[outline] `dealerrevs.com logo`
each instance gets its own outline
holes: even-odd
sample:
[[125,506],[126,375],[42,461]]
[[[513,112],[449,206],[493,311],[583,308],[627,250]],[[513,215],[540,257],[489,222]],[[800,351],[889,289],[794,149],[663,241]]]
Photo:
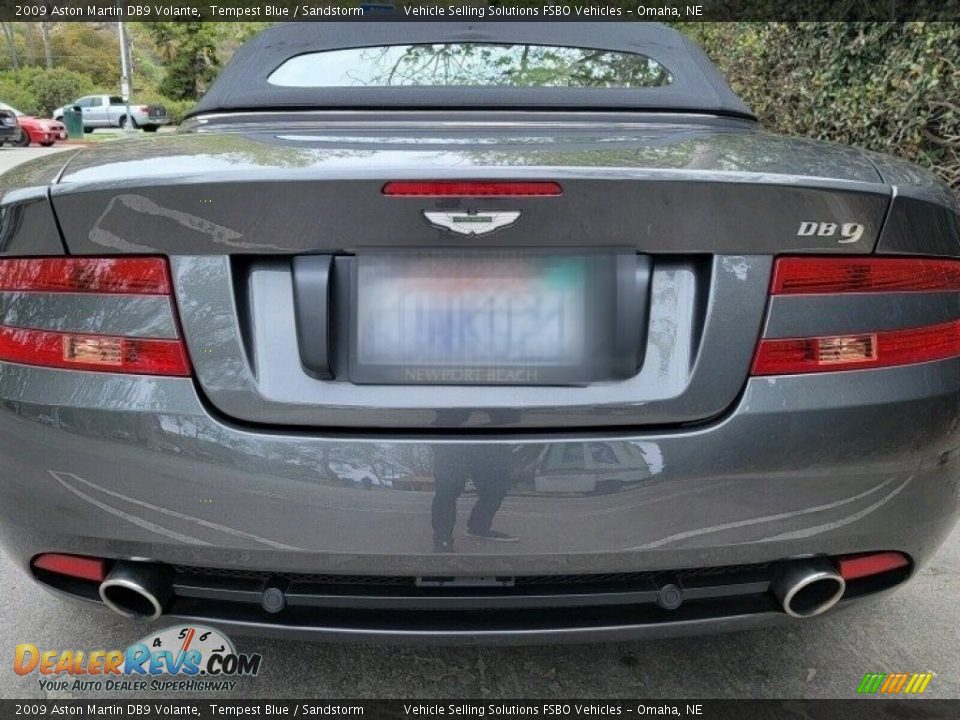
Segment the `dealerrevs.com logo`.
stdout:
[[162,691],[229,691],[235,689],[238,677],[250,677],[258,674],[262,660],[262,655],[237,653],[231,640],[219,631],[207,627],[193,625],[169,627],[145,637],[123,650],[62,650],[40,649],[36,644],[24,643],[16,646],[14,657],[14,671],[19,675],[37,674],[41,689],[49,691],[119,691],[123,692]]

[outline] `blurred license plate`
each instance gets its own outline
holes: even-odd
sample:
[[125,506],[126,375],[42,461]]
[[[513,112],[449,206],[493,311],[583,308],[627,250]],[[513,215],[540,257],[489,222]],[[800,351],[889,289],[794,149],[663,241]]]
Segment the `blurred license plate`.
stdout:
[[514,252],[466,252],[456,253],[423,253],[357,254],[357,266],[351,379],[358,382],[378,382],[452,384],[529,384],[583,382],[591,348],[589,321],[595,314],[596,259],[586,255],[561,254],[553,256]]

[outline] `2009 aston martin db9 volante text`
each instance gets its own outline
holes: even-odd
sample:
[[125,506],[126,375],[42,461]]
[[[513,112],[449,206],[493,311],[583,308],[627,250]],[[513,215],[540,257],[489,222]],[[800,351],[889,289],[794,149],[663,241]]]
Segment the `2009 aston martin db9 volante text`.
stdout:
[[177,134],[51,155],[21,166],[3,177],[0,276],[0,536],[6,549],[36,581],[65,596],[138,617],[179,617],[240,631],[352,639],[531,642],[678,634],[793,622],[891,590],[914,574],[952,529],[960,501],[960,222],[955,198],[925,171],[883,155],[765,132],[697,47],[676,32],[655,24],[333,23],[271,27],[239,50]]

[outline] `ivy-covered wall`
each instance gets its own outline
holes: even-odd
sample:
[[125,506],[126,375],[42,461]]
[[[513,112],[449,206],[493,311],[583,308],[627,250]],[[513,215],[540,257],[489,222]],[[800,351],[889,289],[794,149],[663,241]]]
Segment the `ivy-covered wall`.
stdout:
[[766,127],[785,133],[824,139],[890,153],[933,169],[960,196],[960,23],[680,23],[678,28],[699,42]]

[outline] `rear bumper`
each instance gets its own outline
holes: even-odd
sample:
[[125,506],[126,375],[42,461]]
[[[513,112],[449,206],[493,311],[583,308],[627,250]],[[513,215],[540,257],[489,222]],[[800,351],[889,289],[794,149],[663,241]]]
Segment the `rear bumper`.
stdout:
[[[321,617],[317,622],[298,624],[241,620],[224,613],[219,615],[176,613],[166,614],[157,622],[161,625],[192,624],[214,626],[231,636],[267,637],[326,642],[366,643],[384,643],[410,645],[469,645],[473,646],[565,644],[651,640],[745,631],[764,628],[797,627],[809,622],[817,622],[819,618],[797,619],[775,609],[764,612],[736,614],[701,619],[637,622],[613,622],[591,626],[490,628],[486,629],[452,627],[428,631],[407,627],[388,627],[374,628],[328,623]],[[894,591],[888,591],[869,598],[842,601],[831,612],[846,609],[887,596]],[[101,602],[81,601],[94,612],[110,613]],[[45,587],[56,596],[72,601],[78,600],[75,596]]]
[[[398,435],[251,429],[227,423],[210,412],[190,380],[58,371],[7,364],[0,365],[0,494],[0,534],[6,549],[25,570],[34,554],[55,551],[194,566],[271,572],[417,576],[539,575],[659,571],[768,562],[812,555],[898,549],[919,565],[931,556],[955,523],[960,505],[960,360],[885,370],[750,380],[734,411],[707,426],[665,431],[500,436]],[[469,485],[459,500],[454,553],[433,553],[432,506],[437,485],[432,475],[438,454],[468,464],[479,474],[485,466],[502,468],[511,481],[492,525],[519,538],[515,543],[491,543],[462,536],[467,517],[477,497]],[[591,639],[723,629],[787,618],[772,610],[748,614],[644,625],[530,630],[536,641],[565,637]],[[334,627],[216,618],[208,614],[197,618],[250,632],[311,633],[328,637],[412,638],[401,630]],[[492,629],[490,641],[525,638],[520,628]],[[458,639],[454,627],[424,637]]]
[[65,129],[58,129],[54,128],[49,130],[36,130],[29,133],[31,142],[40,143],[50,143],[67,139],[67,134]]
[[137,124],[141,126],[144,125],[167,125],[171,123],[171,119],[167,116],[155,117],[157,116],[150,116],[144,113],[132,113]]

